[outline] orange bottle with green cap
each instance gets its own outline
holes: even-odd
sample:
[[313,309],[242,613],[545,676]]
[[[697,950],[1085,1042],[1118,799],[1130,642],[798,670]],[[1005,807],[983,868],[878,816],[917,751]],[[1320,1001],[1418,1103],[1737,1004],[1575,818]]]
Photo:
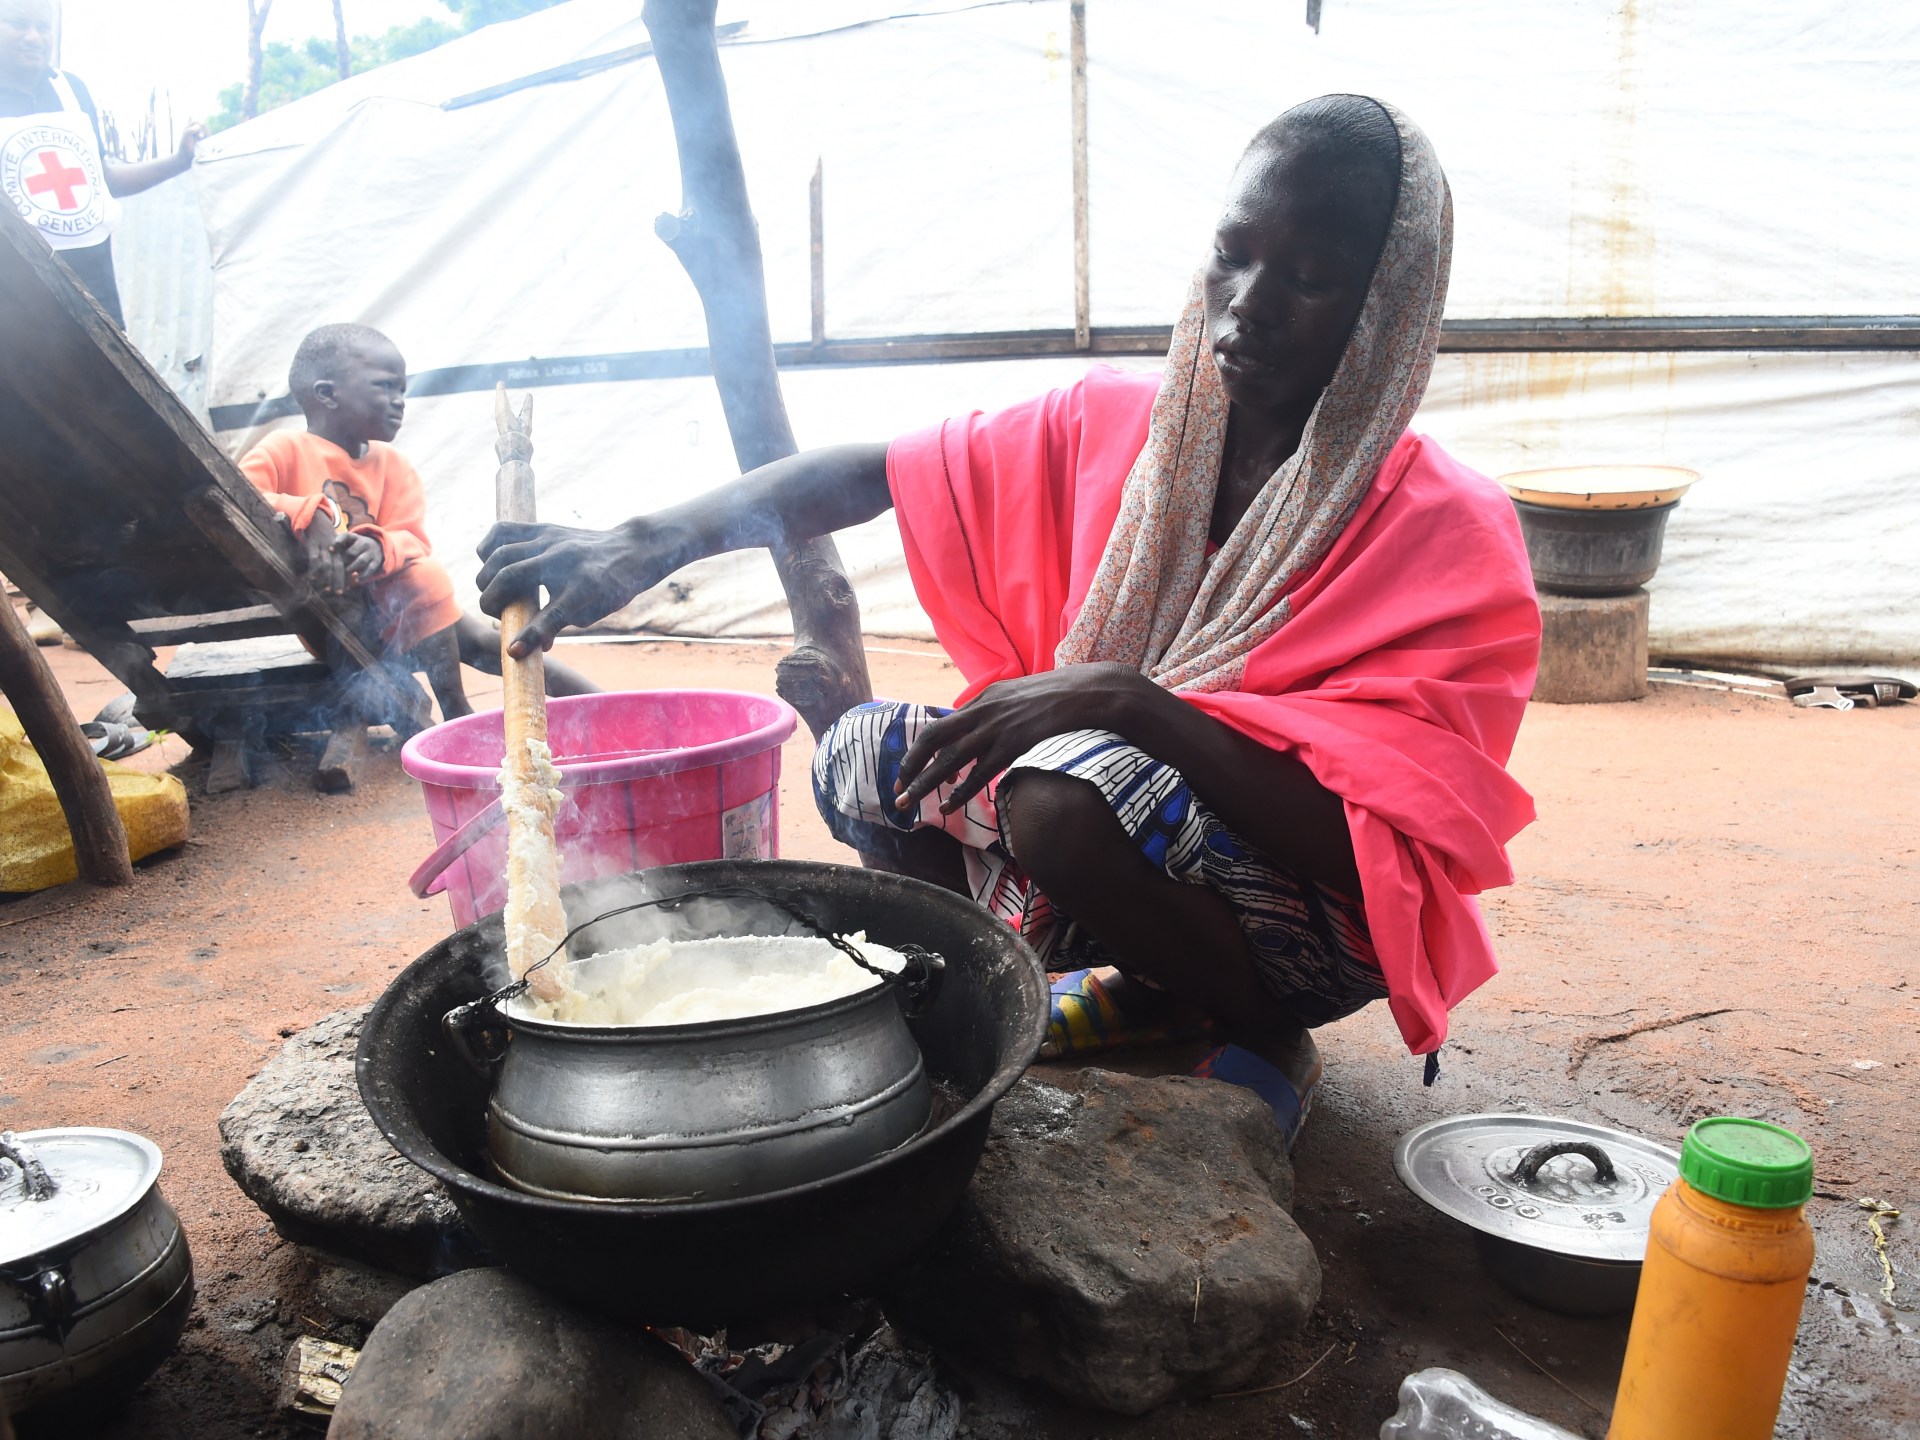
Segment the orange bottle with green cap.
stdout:
[[1763,1121],[1724,1117],[1697,1122],[1683,1142],[1678,1179],[1656,1205],[1608,1440],[1767,1440],[1772,1437],[1814,1253],[1813,1236],[1802,1211],[1813,1190],[1812,1151],[1797,1134]]

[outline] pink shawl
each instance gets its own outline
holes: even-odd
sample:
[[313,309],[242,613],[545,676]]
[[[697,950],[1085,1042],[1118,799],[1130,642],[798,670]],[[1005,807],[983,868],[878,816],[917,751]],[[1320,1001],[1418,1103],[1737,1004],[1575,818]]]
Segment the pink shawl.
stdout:
[[[1435,1051],[1446,1037],[1447,1012],[1498,968],[1473,895],[1513,879],[1503,844],[1534,817],[1530,797],[1504,770],[1535,673],[1540,624],[1524,549],[1508,497],[1411,431],[1395,442],[1343,526],[1285,594],[1287,619],[1236,660],[1236,688],[1176,691],[1183,699],[1263,744],[1294,753],[1346,803],[1371,931],[1403,1037],[1414,1054]],[[1085,603],[1114,531],[1125,482],[1145,444],[1159,378],[1096,368],[1080,383],[991,416],[973,414],[894,441],[887,467],[911,578],[945,648],[968,682],[961,702],[997,680],[1049,670]]]
[[1111,538],[1076,619],[1062,642],[1055,662],[1123,661],[1170,689],[1212,691],[1238,688],[1247,657],[1293,617],[1290,593],[1347,525],[1419,406],[1434,362],[1450,272],[1452,214],[1449,187],[1432,147],[1418,127],[1390,105],[1371,100],[1396,126],[1400,165],[1393,210],[1359,315],[1331,379],[1315,404],[1295,452],[1269,478],[1211,560],[1206,550],[1231,409],[1208,345],[1203,276],[1197,276],[1174,332],[1145,443],[1127,476]]

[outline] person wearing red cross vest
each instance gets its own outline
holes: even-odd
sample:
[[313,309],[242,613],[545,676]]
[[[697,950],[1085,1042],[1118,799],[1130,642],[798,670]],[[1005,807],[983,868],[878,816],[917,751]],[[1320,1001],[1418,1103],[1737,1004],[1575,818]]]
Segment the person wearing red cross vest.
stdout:
[[0,0],[0,192],[52,247],[116,324],[124,324],[108,239],[119,218],[118,197],[139,193],[188,170],[205,128],[197,123],[187,126],[175,154],[134,164],[105,157],[94,101],[78,78],[50,67],[54,22],[51,0]]

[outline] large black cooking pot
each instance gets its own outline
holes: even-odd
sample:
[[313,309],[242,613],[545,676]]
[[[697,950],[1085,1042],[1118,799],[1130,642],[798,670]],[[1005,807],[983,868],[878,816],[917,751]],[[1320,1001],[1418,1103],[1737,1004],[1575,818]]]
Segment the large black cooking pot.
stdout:
[[[468,1223],[500,1260],[539,1286],[612,1318],[641,1323],[718,1325],[843,1293],[866,1293],[932,1236],[957,1205],[982,1152],[993,1105],[1032,1063],[1049,1014],[1046,977],[1033,953],[1004,925],[970,900],[933,885],[888,873],[807,861],[704,861],[583,883],[563,892],[569,917],[576,925],[634,899],[638,883],[655,896],[744,887],[800,907],[836,933],[863,931],[878,945],[922,945],[946,960],[939,987],[910,1024],[939,1097],[929,1128],[901,1147],[835,1176],[771,1193],[715,1201],[627,1203],[546,1198],[522,1192],[497,1180],[485,1155],[488,1082],[449,1043],[441,1019],[451,1008],[487,995],[504,981],[501,923],[497,913],[441,941],[398,975],[364,1021],[356,1061],[359,1088],[373,1118],[398,1151],[443,1182]],[[786,933],[791,921],[776,911],[719,917],[693,901],[679,913],[699,933]],[[637,941],[635,916],[596,924],[569,947],[577,956]]]

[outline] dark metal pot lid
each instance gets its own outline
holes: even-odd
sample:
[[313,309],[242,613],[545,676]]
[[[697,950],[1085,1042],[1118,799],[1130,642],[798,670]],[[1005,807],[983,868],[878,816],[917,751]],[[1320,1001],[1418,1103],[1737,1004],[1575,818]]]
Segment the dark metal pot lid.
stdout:
[[1558,1254],[1591,1260],[1640,1262],[1644,1257],[1652,1208],[1678,1174],[1679,1154],[1636,1135],[1574,1120],[1519,1114],[1477,1114],[1440,1119],[1418,1127],[1403,1137],[1393,1154],[1396,1172],[1414,1194],[1438,1210],[1487,1235]]
[[7,1265],[60,1248],[119,1219],[142,1200],[158,1178],[162,1163],[161,1151],[151,1141],[130,1132],[94,1127],[64,1127],[6,1134],[0,1146],[0,1265]]

